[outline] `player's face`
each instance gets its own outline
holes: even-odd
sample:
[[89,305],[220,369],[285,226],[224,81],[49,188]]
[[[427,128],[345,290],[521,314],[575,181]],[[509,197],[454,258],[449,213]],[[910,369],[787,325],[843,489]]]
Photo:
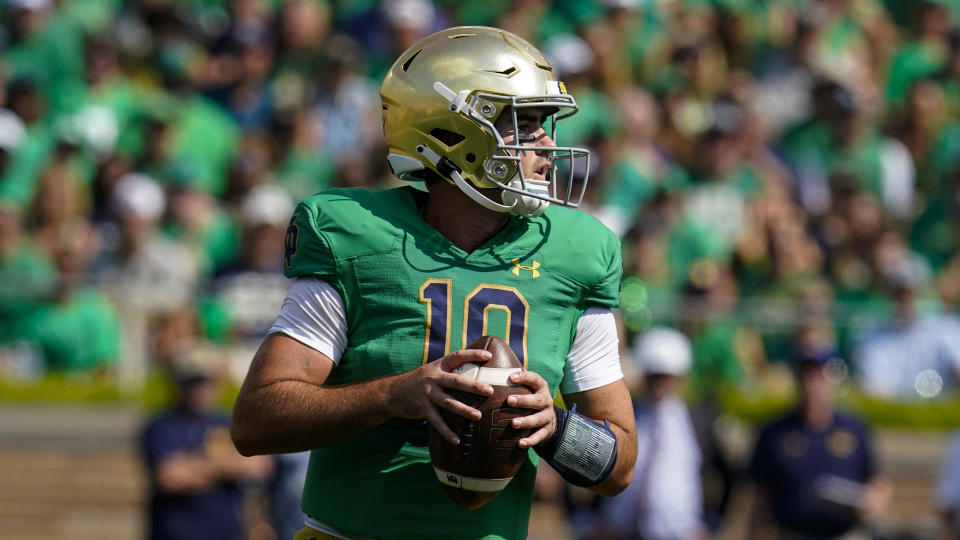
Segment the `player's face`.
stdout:
[[543,124],[548,115],[545,111],[533,108],[525,108],[517,111],[517,133],[514,133],[513,116],[509,110],[505,110],[496,122],[496,126],[504,140],[504,144],[514,144],[518,140],[520,144],[531,147],[532,151],[524,151],[520,152],[521,169],[524,177],[540,180],[546,180],[547,175],[551,168],[552,163],[547,152],[536,150],[536,147],[549,147],[557,145],[547,134],[543,128]]

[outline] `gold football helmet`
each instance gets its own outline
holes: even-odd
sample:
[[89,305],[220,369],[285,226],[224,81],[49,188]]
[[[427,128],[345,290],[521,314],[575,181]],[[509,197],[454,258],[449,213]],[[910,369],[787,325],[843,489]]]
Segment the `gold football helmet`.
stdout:
[[[574,99],[557,79],[549,62],[534,46],[512,33],[490,27],[454,27],[435,33],[423,39],[402,54],[392,66],[381,86],[384,134],[389,148],[388,161],[394,174],[403,180],[425,180],[425,170],[433,171],[454,184],[476,202],[492,210],[530,216],[541,214],[550,203],[576,207],[584,195],[587,178],[576,184],[574,171],[589,171],[589,151],[582,148],[558,146],[536,146],[535,150],[551,161],[551,169],[544,180],[524,177],[520,163],[520,150],[530,151],[533,147],[524,146],[517,115],[519,110],[533,108],[548,116],[543,127],[555,142],[558,121],[575,114],[578,109]],[[494,124],[505,111],[512,114],[514,140],[508,145]],[[477,190],[500,187],[502,204],[492,201]],[[562,181],[558,183],[558,162],[566,161]]]

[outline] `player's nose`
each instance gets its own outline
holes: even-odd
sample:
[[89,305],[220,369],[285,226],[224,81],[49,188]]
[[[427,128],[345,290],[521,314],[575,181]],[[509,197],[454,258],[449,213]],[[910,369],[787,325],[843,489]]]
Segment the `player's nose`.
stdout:
[[[535,138],[534,146],[543,147],[555,147],[556,145],[555,141],[541,128],[537,134]],[[536,150],[537,154],[542,156],[546,155],[545,150]]]

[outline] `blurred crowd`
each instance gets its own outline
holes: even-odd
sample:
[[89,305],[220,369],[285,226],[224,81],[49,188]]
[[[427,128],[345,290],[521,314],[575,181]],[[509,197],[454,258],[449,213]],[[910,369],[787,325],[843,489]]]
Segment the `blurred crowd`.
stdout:
[[297,200],[330,186],[392,186],[379,129],[378,84],[398,53],[431,31],[454,24],[497,25],[539,44],[582,109],[558,133],[561,144],[586,146],[594,152],[585,207],[622,237],[625,266],[622,318],[626,343],[655,323],[681,328],[695,343],[691,384],[698,393],[724,386],[777,389],[798,336],[814,334],[833,343],[861,389],[886,398],[929,398],[953,394],[960,359],[958,222],[960,199],[960,2],[953,0],[525,0],[521,1],[147,0],[5,0],[0,13],[0,374],[21,380],[52,371],[107,373],[135,386],[155,367],[201,344],[226,350],[232,373],[243,374],[252,349],[273,319],[288,284],[281,275],[283,224]]
[[955,397],[960,356],[960,0],[69,0],[3,0],[0,17],[0,379],[29,380],[51,372],[90,373],[135,386],[154,370],[201,351],[216,350],[226,373],[239,379],[277,312],[289,284],[282,274],[283,232],[296,201],[331,186],[393,187],[380,131],[379,83],[397,55],[431,31],[457,24],[494,25],[521,35],[542,49],[582,110],[560,125],[559,144],[589,147],[593,153],[585,208],[622,237],[625,269],[621,313],[624,353],[653,326],[677,327],[691,342],[689,382],[693,395],[707,396],[720,387],[782,389],[798,353],[813,344],[841,361],[831,373],[873,396],[907,400]]

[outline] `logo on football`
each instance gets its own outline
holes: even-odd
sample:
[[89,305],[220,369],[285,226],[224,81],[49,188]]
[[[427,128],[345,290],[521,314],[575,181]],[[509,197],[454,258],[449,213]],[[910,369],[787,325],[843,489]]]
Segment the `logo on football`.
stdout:
[[466,347],[472,349],[486,349],[494,356],[484,364],[466,363],[453,372],[486,382],[494,387],[494,394],[488,396],[453,390],[449,392],[454,398],[481,411],[481,419],[476,421],[442,410],[442,417],[462,441],[459,445],[451,445],[431,426],[429,430],[429,445],[431,460],[438,480],[457,504],[468,509],[480,508],[502,491],[521,467],[529,450],[518,447],[519,440],[530,434],[532,430],[512,428],[512,418],[531,414],[534,410],[511,407],[505,403],[510,395],[532,393],[528,387],[516,385],[509,382],[509,375],[524,368],[522,364],[506,342],[496,336],[485,336]]

